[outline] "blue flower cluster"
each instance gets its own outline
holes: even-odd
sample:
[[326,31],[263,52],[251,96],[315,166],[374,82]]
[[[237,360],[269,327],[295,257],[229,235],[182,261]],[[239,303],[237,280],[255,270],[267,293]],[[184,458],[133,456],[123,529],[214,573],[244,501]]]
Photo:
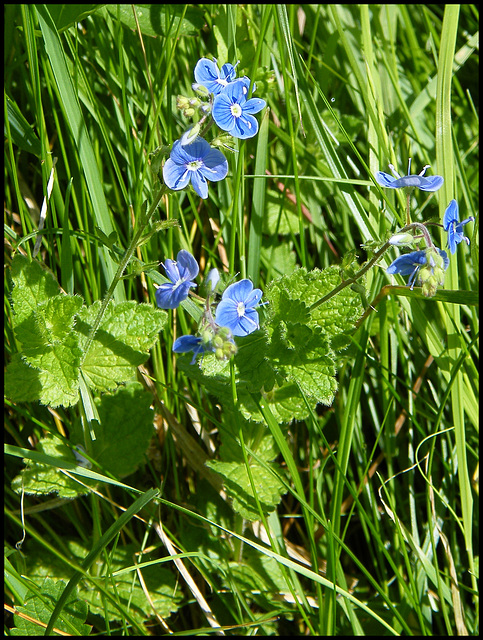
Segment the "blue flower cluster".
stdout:
[[[219,278],[218,270],[212,269],[206,279],[208,293],[202,322],[197,336],[185,335],[178,338],[173,345],[173,351],[179,353],[194,351],[192,365],[195,361],[197,356],[206,352],[214,352],[218,359],[227,359],[235,354],[237,348],[233,338],[247,336],[259,328],[259,316],[256,308],[263,295],[261,289],[254,289],[251,280],[243,279],[228,286],[223,293],[221,299],[216,308],[215,317],[213,316],[210,302]],[[188,297],[190,289],[197,286],[193,281],[199,273],[199,267],[194,257],[187,250],[179,250],[176,261],[167,258],[164,266],[169,282],[163,284],[158,287],[155,294],[158,307],[165,309],[175,309]]]
[[188,129],[179,140],[174,142],[170,155],[163,168],[163,178],[167,187],[173,190],[181,190],[191,184],[196,193],[205,200],[208,196],[208,180],[214,182],[224,179],[228,172],[228,163],[223,153],[218,149],[213,148],[203,137],[202,130],[207,131],[213,122],[223,131],[234,138],[245,139],[255,136],[258,131],[258,123],[254,115],[259,112],[266,106],[266,102],[259,98],[247,98],[251,82],[247,76],[236,78],[236,70],[234,65],[228,63],[219,68],[216,59],[201,58],[195,66],[194,75],[196,82],[192,86],[204,99],[178,96],[177,105],[187,117],[194,116],[197,110],[201,117],[199,121]]
[[[414,251],[397,257],[386,270],[388,274],[399,274],[405,276],[409,275],[408,285],[413,288],[416,283],[421,284],[424,295],[431,296],[435,294],[438,286],[444,284],[444,273],[450,264],[446,251],[435,248],[426,229],[424,236],[428,245],[427,249]],[[409,190],[415,187],[423,191],[430,192],[437,191],[442,185],[444,181],[442,176],[425,177],[424,174],[429,165],[426,165],[419,175],[410,175],[411,160],[409,160],[408,175],[402,177],[397,173],[392,165],[389,166],[395,177],[381,171],[376,173],[376,181],[382,186],[388,188],[405,188]],[[446,209],[443,219],[443,227],[447,234],[447,246],[451,254],[455,254],[457,245],[464,241],[469,245],[470,241],[463,233],[463,226],[475,219],[471,216],[460,222],[457,202],[453,198]],[[389,242],[395,245],[412,244],[415,238],[406,232],[394,235]]]

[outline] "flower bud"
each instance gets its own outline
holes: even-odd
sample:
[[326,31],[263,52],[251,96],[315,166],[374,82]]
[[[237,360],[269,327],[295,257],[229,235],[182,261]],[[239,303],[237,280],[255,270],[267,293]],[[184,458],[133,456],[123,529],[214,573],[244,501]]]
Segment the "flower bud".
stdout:
[[209,345],[211,342],[213,338],[213,333],[211,329],[212,328],[206,327],[201,334],[202,343],[205,345]]
[[442,255],[437,249],[429,247],[426,251],[426,264],[421,267],[419,271],[418,278],[421,284],[423,293],[426,297],[431,297],[435,295],[438,285],[444,285],[444,273],[447,266],[447,261],[445,261],[446,254]]
[[188,107],[190,103],[190,100],[186,97],[181,95],[177,95],[176,105],[178,109],[182,110]]
[[190,127],[185,131],[180,139],[180,146],[184,147],[194,142],[197,138],[200,131],[200,127],[199,123],[197,123]]
[[394,246],[407,246],[413,244],[414,238],[412,234],[408,233],[399,233],[394,235],[389,239],[389,243]]
[[207,98],[208,98],[210,94],[206,87],[202,85],[197,83],[193,83],[192,85],[192,89],[202,97]]
[[208,294],[214,292],[218,283],[220,279],[220,275],[217,269],[215,267],[209,271],[205,281]]

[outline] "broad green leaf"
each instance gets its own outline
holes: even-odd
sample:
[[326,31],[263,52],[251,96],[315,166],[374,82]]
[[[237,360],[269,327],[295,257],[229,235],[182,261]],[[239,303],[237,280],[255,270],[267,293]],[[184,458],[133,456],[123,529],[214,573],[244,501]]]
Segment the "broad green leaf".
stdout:
[[[107,307],[99,328],[82,364],[82,371],[89,385],[101,391],[113,390],[120,383],[129,380],[134,373],[134,368],[144,363],[149,355],[149,350],[155,343],[159,333],[165,325],[167,318],[167,313],[148,304],[138,304],[132,300],[116,304],[111,301]],[[99,301],[79,313],[75,329],[80,334],[80,346],[84,349],[89,333],[90,327],[94,322],[101,305]]]
[[[143,460],[151,438],[154,433],[153,420],[154,416],[150,406],[152,399],[150,394],[146,392],[140,383],[135,382],[119,388],[114,394],[104,393],[97,402],[97,408],[102,428],[96,432],[96,440],[91,443],[91,457],[104,469],[117,477],[124,477],[134,472]],[[73,443],[84,441],[79,424],[70,435]]]
[[40,400],[42,393],[42,383],[40,377],[40,372],[26,363],[22,358],[21,352],[13,355],[5,370],[5,385],[4,390],[5,396],[13,402],[30,402]]
[[30,316],[36,309],[38,305],[59,294],[60,290],[59,286],[52,273],[42,266],[38,261],[32,260],[20,254],[16,254],[12,260],[11,271],[11,276],[13,281],[14,287],[12,291],[12,300],[14,307],[14,318],[15,326]]
[[198,35],[204,24],[203,10],[196,6],[190,6],[185,10],[185,5],[167,4],[133,5],[120,5],[107,5],[103,10],[109,12],[114,19],[120,18],[121,22],[129,29],[136,30],[137,26],[133,11],[134,6],[140,30],[143,35],[152,37],[165,36],[169,33],[174,34],[178,28],[178,24],[181,20],[179,35],[186,36]]
[[78,399],[78,378],[81,353],[77,344],[77,338],[74,334],[70,334],[63,343],[37,350],[36,355],[24,356],[18,353],[13,357],[6,370],[5,395],[14,402],[21,402],[38,400],[43,404],[55,407],[62,405],[67,407],[76,403]]
[[[14,614],[15,627],[10,630],[10,635],[27,637],[42,635],[49,620],[54,607],[65,587],[65,583],[61,580],[54,580],[47,576],[39,584],[37,595],[30,591],[23,606],[16,606],[18,613],[23,615]],[[78,597],[75,591],[69,597],[57,622],[56,627],[66,635],[88,636],[91,630],[91,626],[84,624],[89,610],[84,599]],[[38,625],[35,621],[42,623]]]
[[[20,494],[24,490],[27,494],[38,495],[45,495],[57,493],[59,497],[71,499],[89,492],[89,490],[54,467],[45,464],[29,461],[27,465],[13,480],[11,485],[13,490]],[[71,461],[76,464],[76,459],[71,449],[59,439],[49,436],[40,440],[36,447],[38,451],[56,458],[60,458]]]
[[[84,304],[81,296],[58,295],[43,303],[39,303],[32,315],[18,324],[15,331],[18,339],[23,344],[23,351],[26,356],[34,355],[46,347],[57,345],[63,342],[72,330],[75,320],[75,316]],[[30,364],[36,365],[31,359],[27,358]]]
[[75,334],[71,333],[63,343],[48,347],[44,352],[35,357],[26,356],[26,360],[38,369],[42,390],[40,403],[54,407],[61,406],[70,406],[76,403],[79,397],[78,384],[79,367],[81,362],[81,352],[78,346],[78,340]]
[[[247,519],[252,521],[259,520],[260,516],[252,490],[245,463],[225,462],[210,460],[205,465],[224,477],[224,488],[231,499],[234,510]],[[271,511],[279,504],[281,495],[285,493],[284,485],[270,472],[258,464],[251,464],[250,468],[259,500],[264,513]],[[277,466],[272,464],[272,469]]]
[[46,5],[58,31],[62,31],[78,22],[79,22],[102,6],[98,4],[48,4]]

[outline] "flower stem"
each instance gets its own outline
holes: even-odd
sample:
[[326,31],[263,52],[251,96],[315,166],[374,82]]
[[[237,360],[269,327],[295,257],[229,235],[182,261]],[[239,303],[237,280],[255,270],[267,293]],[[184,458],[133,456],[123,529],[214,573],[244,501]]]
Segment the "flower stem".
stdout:
[[120,262],[116,273],[103,299],[102,304],[89,333],[84,353],[84,360],[90,348],[108,305],[113,295],[114,291],[134,253],[141,237],[152,216],[156,210],[161,199],[167,190],[166,186],[162,185],[153,202],[148,212],[142,216],[138,223],[137,229],[123,257]]

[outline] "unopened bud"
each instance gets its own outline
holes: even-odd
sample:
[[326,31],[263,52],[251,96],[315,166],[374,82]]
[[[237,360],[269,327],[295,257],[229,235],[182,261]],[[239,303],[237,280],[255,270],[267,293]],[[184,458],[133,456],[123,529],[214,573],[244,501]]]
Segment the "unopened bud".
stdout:
[[408,233],[400,233],[394,235],[389,239],[389,243],[394,246],[407,246],[413,244],[414,238],[412,234]]
[[185,131],[180,140],[181,146],[186,146],[194,142],[197,138],[200,131],[200,127],[199,122]]
[[186,108],[190,105],[190,100],[186,97],[181,95],[177,95],[176,105],[178,109],[182,110]]
[[202,85],[197,83],[193,83],[192,85],[192,89],[201,96],[204,97],[209,97],[210,94],[206,87]]

